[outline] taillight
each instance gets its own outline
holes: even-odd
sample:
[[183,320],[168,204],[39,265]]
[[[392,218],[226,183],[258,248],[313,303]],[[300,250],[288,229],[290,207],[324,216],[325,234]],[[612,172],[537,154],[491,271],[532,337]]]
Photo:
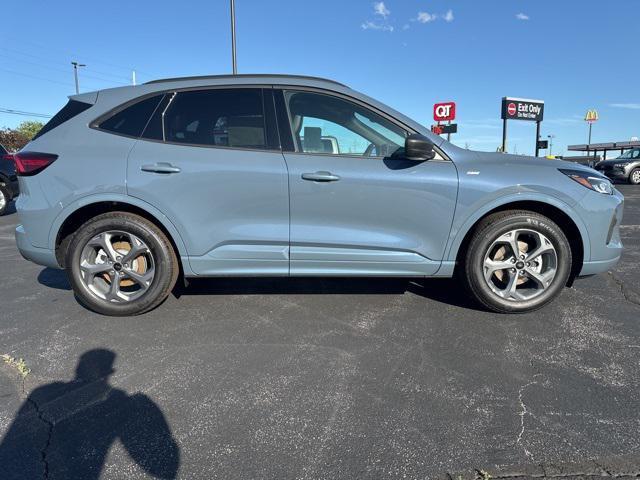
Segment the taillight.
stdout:
[[6,156],[14,161],[16,168],[16,174],[19,176],[31,176],[40,172],[49,166],[58,158],[58,155],[46,153],[34,152],[21,152]]

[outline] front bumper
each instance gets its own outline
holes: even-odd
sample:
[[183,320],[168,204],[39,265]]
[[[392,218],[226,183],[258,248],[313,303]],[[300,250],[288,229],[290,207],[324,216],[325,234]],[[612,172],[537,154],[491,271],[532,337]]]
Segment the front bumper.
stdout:
[[611,179],[616,180],[627,180],[629,176],[631,170],[629,167],[619,168],[613,168],[615,167],[607,168],[599,168],[598,169],[596,165],[596,170],[603,175],[604,175]]
[[614,189],[614,195],[604,195],[594,192],[589,192],[575,208],[579,210],[580,216],[585,219],[589,237],[590,251],[584,253],[584,261],[579,276],[586,276],[605,272],[614,267],[621,258],[623,247],[620,235],[620,226],[623,218],[624,198],[620,192]]
[[48,249],[36,247],[32,245],[22,225],[17,225],[15,232],[15,236],[17,247],[20,253],[24,258],[37,264],[53,268],[60,269],[54,251]]

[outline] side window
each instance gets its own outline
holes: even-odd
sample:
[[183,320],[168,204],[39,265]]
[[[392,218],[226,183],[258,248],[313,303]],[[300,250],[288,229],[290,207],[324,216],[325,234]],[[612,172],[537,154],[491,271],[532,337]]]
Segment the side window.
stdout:
[[355,103],[334,96],[313,92],[285,91],[285,100],[288,106],[293,135],[299,151],[307,153],[318,153],[357,156],[389,156],[404,145],[407,132],[381,116]]
[[234,89],[214,89],[178,92],[159,107],[144,134],[145,138],[163,139],[168,142],[196,145],[266,149],[266,132],[263,105],[262,90],[255,88],[236,88]]
[[137,137],[141,135],[147,123],[165,94],[160,94],[148,98],[129,106],[100,123],[99,128],[110,132]]

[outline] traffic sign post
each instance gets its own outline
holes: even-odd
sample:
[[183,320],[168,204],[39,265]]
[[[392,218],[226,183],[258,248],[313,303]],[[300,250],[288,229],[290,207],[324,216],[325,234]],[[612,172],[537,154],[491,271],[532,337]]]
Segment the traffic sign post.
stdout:
[[507,150],[507,120],[513,120],[531,121],[536,122],[536,142],[535,155],[539,156],[539,149],[540,129],[544,114],[544,101],[506,97],[503,97],[502,102],[501,117],[503,121],[503,127],[502,144],[501,149],[504,154]]

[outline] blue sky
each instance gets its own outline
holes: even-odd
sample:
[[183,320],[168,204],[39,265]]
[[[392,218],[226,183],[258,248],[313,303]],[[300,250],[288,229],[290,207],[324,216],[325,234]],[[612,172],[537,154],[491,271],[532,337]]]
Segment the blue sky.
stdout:
[[[563,153],[567,144],[586,143],[588,125],[582,120],[587,109],[597,108],[601,119],[594,127],[593,141],[621,141],[640,134],[640,67],[637,63],[640,42],[635,24],[640,15],[640,2],[633,0],[390,0],[379,2],[364,0],[236,0],[239,73],[293,73],[323,76],[339,80],[390,105],[429,126],[434,102],[453,100],[457,102],[459,134],[453,136],[454,143],[480,150],[495,150],[501,138],[500,100],[503,95],[546,100],[542,135],[554,134],[554,153]],[[231,67],[228,0],[170,2],[145,0],[97,2],[24,0],[5,6],[0,37],[0,108],[54,114],[73,92],[72,59],[88,64],[80,73],[81,91],[128,84],[134,68],[140,82],[167,76],[228,73]],[[535,125],[528,122],[509,122],[510,151],[533,154]],[[0,113],[0,126],[14,126],[28,117]]]

